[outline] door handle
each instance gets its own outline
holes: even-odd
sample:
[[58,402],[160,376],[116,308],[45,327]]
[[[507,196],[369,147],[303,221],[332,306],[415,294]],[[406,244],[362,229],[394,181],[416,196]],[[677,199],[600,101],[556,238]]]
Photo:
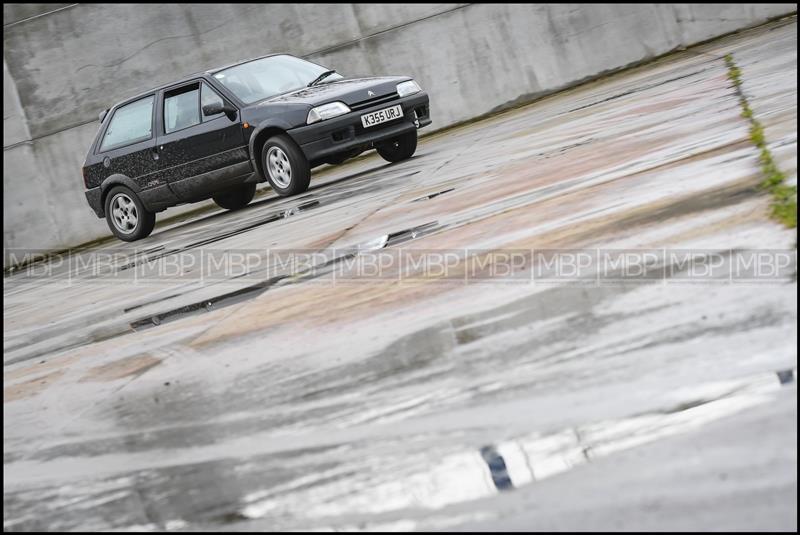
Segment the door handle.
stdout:
[[164,148],[163,147],[162,145],[160,148],[153,147],[153,148],[151,151],[152,156],[154,160],[158,160],[159,158],[159,150]]

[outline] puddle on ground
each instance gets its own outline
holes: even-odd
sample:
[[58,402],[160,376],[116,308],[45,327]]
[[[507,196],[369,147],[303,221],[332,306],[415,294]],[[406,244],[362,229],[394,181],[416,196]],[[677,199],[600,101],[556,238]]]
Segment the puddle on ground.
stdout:
[[[41,522],[67,530],[95,521],[100,529],[129,528],[134,525],[156,530],[198,527],[247,526],[254,521],[265,522],[279,530],[350,521],[355,517],[373,521],[391,515],[418,517],[420,510],[438,511],[452,505],[478,501],[543,481],[621,452],[701,429],[719,420],[777,399],[778,392],[792,384],[776,377],[796,377],[796,367],[723,381],[700,384],[673,395],[662,406],[630,416],[510,435],[487,443],[468,430],[408,436],[402,443],[395,438],[346,441],[252,455],[237,459],[223,458],[122,473],[104,478],[94,478],[66,487],[48,485],[7,492],[5,528],[32,530]],[[87,452],[76,445],[74,455],[85,456]],[[188,436],[179,441],[182,447],[193,443]],[[32,516],[29,503],[42,504]],[[143,504],[149,510],[144,523]],[[203,492],[185,492],[194,487]],[[53,499],[44,499],[53,491]]]
[[[303,485],[300,481],[277,488],[255,491],[244,497],[241,508],[228,518],[294,518],[308,520],[354,515],[383,514],[404,509],[439,509],[453,504],[480,499],[544,480],[616,453],[695,430],[723,418],[772,400],[776,390],[786,383],[777,380],[773,372],[741,380],[707,384],[708,399],[679,403],[673,406],[625,418],[604,421],[548,432],[538,432],[502,440],[476,448],[451,451],[438,458],[430,457],[428,466],[389,476],[380,467],[400,466],[390,460],[373,459],[373,474],[361,474],[357,484],[346,478],[331,477]],[[797,374],[795,369],[784,371],[790,375]]]

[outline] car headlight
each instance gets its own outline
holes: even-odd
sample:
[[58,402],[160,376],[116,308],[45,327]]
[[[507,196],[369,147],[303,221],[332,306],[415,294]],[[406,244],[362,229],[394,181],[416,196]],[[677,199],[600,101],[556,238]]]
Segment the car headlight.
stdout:
[[396,88],[397,92],[400,97],[404,97],[421,91],[421,87],[413,80],[408,80],[397,85]]
[[350,108],[345,104],[341,102],[334,102],[312,108],[309,112],[307,118],[307,124],[310,124],[339,116],[351,112]]

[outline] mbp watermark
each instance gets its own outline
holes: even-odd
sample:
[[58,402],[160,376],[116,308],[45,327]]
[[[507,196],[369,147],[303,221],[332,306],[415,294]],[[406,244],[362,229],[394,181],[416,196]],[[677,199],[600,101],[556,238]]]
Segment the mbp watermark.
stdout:
[[357,247],[321,249],[221,249],[191,248],[171,250],[164,248],[79,251],[45,255],[45,251],[5,250],[5,260],[14,268],[5,270],[4,284],[49,283],[78,284],[118,282],[128,284],[163,284],[192,282],[236,281],[251,284],[277,277],[297,282],[312,281],[325,284],[357,283],[371,281],[392,281],[409,284],[418,281],[469,284],[503,283],[508,284],[568,284],[591,285],[626,284],[770,284],[796,280],[796,250],[782,249],[606,249],[602,248],[542,249],[418,249],[395,247],[361,250]]
[[740,282],[768,282],[776,280],[796,279],[796,265],[797,255],[796,251],[770,250],[745,250],[732,253],[733,263],[731,270],[731,279]]
[[532,263],[531,270],[532,280],[541,283],[562,283],[567,282],[587,284],[594,284],[597,280],[599,269],[598,261],[599,255],[597,249],[537,249],[532,251]]

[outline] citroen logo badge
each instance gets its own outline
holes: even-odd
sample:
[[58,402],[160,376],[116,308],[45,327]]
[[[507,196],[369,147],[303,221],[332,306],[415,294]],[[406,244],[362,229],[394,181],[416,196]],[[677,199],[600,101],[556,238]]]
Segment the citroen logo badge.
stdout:
[[375,96],[375,93],[370,90],[368,90],[368,96],[373,97],[371,96]]

